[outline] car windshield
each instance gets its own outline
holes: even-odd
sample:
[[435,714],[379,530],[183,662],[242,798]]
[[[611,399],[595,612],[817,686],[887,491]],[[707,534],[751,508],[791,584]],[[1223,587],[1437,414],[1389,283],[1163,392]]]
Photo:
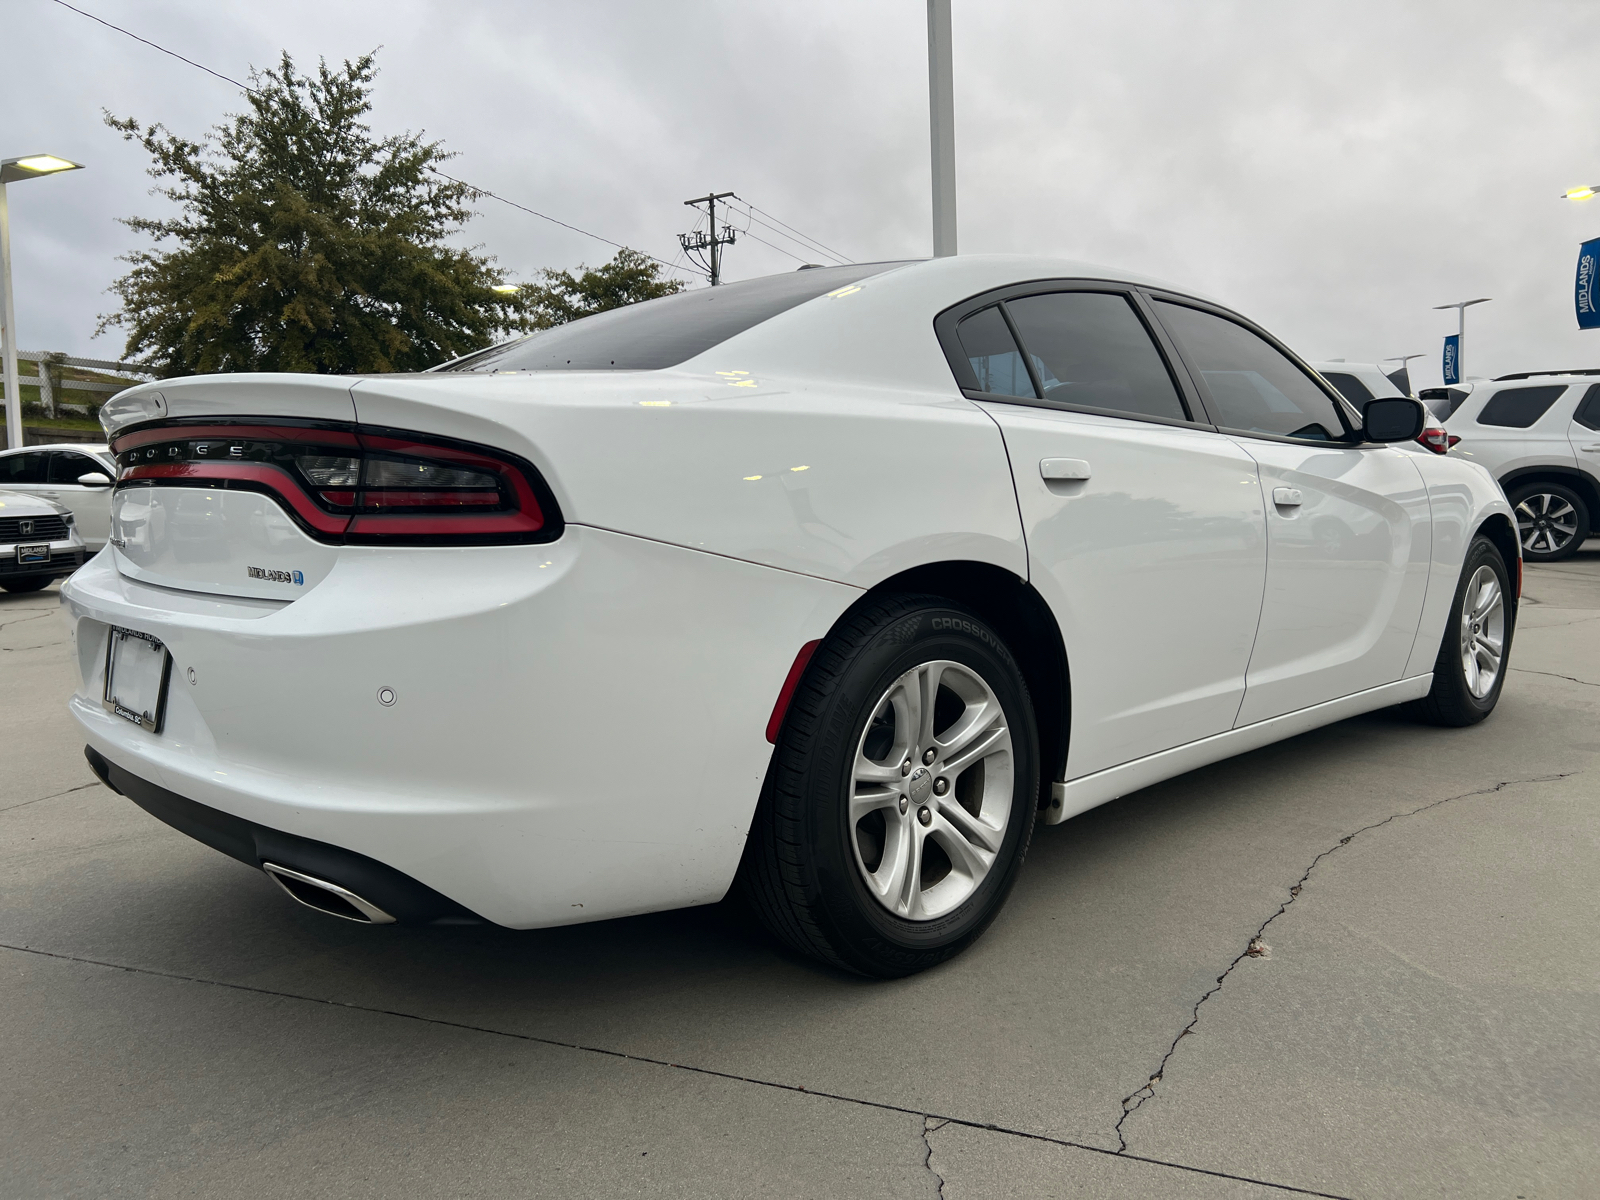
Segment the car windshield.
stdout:
[[899,266],[899,261],[810,269],[684,292],[600,313],[470,355],[436,368],[440,372],[489,372],[555,370],[654,370],[676,365],[799,304]]

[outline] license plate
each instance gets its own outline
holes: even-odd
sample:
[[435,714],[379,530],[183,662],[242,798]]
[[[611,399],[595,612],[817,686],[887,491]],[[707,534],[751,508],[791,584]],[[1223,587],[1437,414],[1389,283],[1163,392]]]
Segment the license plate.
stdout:
[[30,545],[16,545],[16,556],[19,564],[45,563],[50,561],[51,553],[49,544],[34,544]]
[[106,664],[106,681],[103,705],[108,711],[153,733],[160,733],[172,659],[162,643],[153,637],[136,631],[114,628],[110,632]]

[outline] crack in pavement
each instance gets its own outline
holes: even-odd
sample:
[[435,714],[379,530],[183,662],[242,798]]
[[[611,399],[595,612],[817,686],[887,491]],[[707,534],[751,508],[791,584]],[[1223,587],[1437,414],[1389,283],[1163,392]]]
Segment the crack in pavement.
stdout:
[[950,1123],[948,1119],[940,1119],[924,1114],[923,1119],[922,1139],[925,1150],[923,1166],[933,1177],[936,1183],[936,1195],[943,1200],[945,1180],[931,1165],[932,1147],[929,1135],[943,1128]]
[[[1286,1193],[1328,1200],[1351,1200],[1350,1197],[1101,1147],[1036,1132],[970,1119],[931,1113],[900,1105],[808,1088],[802,1085],[764,1079],[607,1048],[368,1005],[106,961],[28,946],[0,942],[0,949],[141,975],[383,1016],[613,1058],[649,1066],[685,1071],[709,1077],[923,1118],[925,1143],[929,1133],[950,1124],[1153,1165],[1188,1173],[1253,1184]],[[941,1123],[929,1130],[930,1121]]]
[[17,647],[0,647],[0,651],[9,652],[16,652],[58,646],[66,644],[65,640],[58,641],[31,646]]
[[26,617],[20,617],[10,621],[0,622],[0,631],[13,625],[44,618],[53,615],[53,610],[45,610]]
[[1453,801],[1496,793],[1509,786],[1553,781],[1570,777],[1577,772],[1565,772],[1525,779],[1502,781],[1490,787],[1436,800],[1411,810],[1392,814],[1380,821],[1359,828],[1316,856],[1296,883],[1290,887],[1288,897],[1260,926],[1244,948],[1216,978],[1215,984],[1195,1002],[1189,1021],[1174,1039],[1147,1082],[1122,1100],[1122,1112],[1114,1128],[1119,1144],[1118,1155],[1128,1155],[1128,1145],[1123,1129],[1124,1123],[1148,1100],[1154,1097],[1156,1085],[1163,1079],[1169,1063],[1183,1038],[1191,1034],[1199,1022],[1201,1007],[1222,989],[1225,981],[1238,965],[1247,958],[1260,957],[1265,949],[1264,935],[1268,927],[1286,912],[1299,896],[1315,869],[1323,860],[1344,847],[1360,835],[1382,827],[1402,818],[1412,817]]
[[1509,668],[1513,672],[1540,674],[1545,676],[1559,678],[1587,686],[1600,687],[1600,683],[1593,682],[1562,674],[1525,668]]
[[23,807],[63,796],[89,788],[103,786],[96,780],[60,792],[0,808],[0,813],[8,812]]

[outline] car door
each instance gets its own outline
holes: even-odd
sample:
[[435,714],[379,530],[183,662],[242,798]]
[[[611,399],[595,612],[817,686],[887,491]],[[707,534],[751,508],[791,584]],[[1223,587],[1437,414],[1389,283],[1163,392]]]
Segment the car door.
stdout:
[[1412,455],[1391,447],[1361,443],[1340,405],[1311,372],[1260,333],[1229,314],[1165,297],[1152,306],[1180,348],[1214,421],[1258,464],[1268,543],[1265,599],[1236,724],[1246,725],[1401,679],[1418,629],[1431,555],[1431,517],[1425,485]]
[[1194,415],[1136,296],[1116,287],[1062,284],[1012,290],[944,313],[936,326],[966,395],[995,419],[1007,445],[1028,547],[1030,578],[1060,623],[1073,690],[1067,776],[1070,780],[1229,729],[1239,706],[1266,577],[1264,521],[1255,465],[1249,456]]
[[[1600,382],[1589,386],[1573,414],[1568,431],[1569,440],[1574,452],[1577,466],[1593,484],[1600,485]],[[1591,537],[1595,532],[1596,523],[1600,521],[1600,513],[1591,513]]]
[[[48,469],[48,493],[59,502],[72,510],[80,536],[90,550],[102,548],[109,534],[111,489],[110,480],[113,476],[104,464],[86,454],[75,450],[58,449],[51,451]],[[92,472],[107,477],[107,484],[95,486],[80,485],[79,478]]]

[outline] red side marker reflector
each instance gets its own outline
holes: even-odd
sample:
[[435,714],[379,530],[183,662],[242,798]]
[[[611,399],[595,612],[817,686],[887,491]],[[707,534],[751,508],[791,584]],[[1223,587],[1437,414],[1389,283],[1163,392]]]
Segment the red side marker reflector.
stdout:
[[1517,561],[1516,598],[1520,602],[1523,590],[1523,569],[1524,565],[1523,560],[1519,554]]
[[781,689],[766,728],[766,737],[768,742],[775,745],[789,705],[811,657],[821,641],[813,640],[803,645],[797,654]]

